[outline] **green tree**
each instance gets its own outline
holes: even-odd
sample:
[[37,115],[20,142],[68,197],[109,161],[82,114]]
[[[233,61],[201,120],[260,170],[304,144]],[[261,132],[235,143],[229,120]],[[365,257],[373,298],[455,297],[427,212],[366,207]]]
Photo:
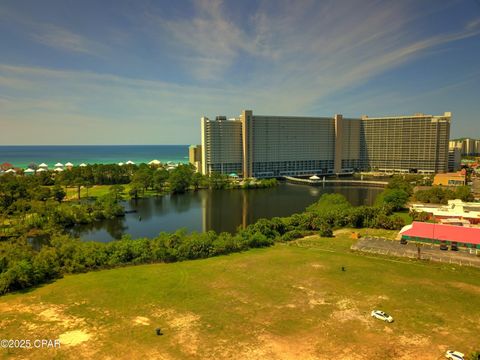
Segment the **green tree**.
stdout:
[[199,189],[202,184],[204,180],[204,176],[200,173],[199,172],[195,172],[192,177],[192,185],[195,191]]
[[227,175],[216,172],[214,172],[210,174],[209,179],[209,187],[212,189],[226,189],[229,183],[229,180]]
[[456,198],[466,202],[470,202],[474,200],[474,197],[469,186],[460,186],[456,188],[455,192],[455,196]]
[[191,184],[194,171],[191,165],[180,165],[172,170],[169,177],[170,188],[173,193],[182,193],[188,190]]
[[333,214],[334,212],[343,210],[353,207],[344,196],[340,194],[323,194],[317,202],[307,208],[307,212],[315,212],[320,214],[324,214],[328,213]]
[[123,200],[124,190],[125,192],[125,187],[121,185],[117,184],[110,186],[108,193],[114,198],[116,202]]
[[52,194],[54,199],[60,203],[62,202],[66,195],[66,193],[61,186],[57,184],[52,188]]
[[40,186],[42,187],[38,187],[35,192],[35,199],[40,201],[45,202],[53,195],[48,187],[44,187]]
[[155,190],[158,194],[162,192],[169,177],[169,175],[168,171],[164,168],[160,168],[153,172],[153,186]]
[[391,207],[392,211],[396,211],[404,209],[409,199],[409,194],[405,191],[401,189],[385,189],[377,198],[376,203],[379,205],[385,204]]
[[132,178],[132,182],[139,184],[142,188],[142,192],[144,193],[144,191],[148,190],[148,188],[152,187],[153,183],[153,169],[144,164],[142,164],[140,168],[134,173]]
[[89,197],[89,189],[93,186],[91,181],[89,180],[84,180],[84,186],[86,190],[86,192],[87,200]]
[[131,182],[130,185],[129,194],[131,198],[138,199],[139,197],[141,191],[142,193],[143,187],[143,185],[139,183],[135,182]]
[[409,180],[407,176],[402,176],[396,175],[392,177],[387,186],[387,189],[397,189],[405,191],[409,196],[413,193],[413,187]]
[[85,182],[85,180],[81,177],[79,176],[74,179],[73,183],[77,188],[77,197],[79,201],[81,198],[81,187],[84,186]]

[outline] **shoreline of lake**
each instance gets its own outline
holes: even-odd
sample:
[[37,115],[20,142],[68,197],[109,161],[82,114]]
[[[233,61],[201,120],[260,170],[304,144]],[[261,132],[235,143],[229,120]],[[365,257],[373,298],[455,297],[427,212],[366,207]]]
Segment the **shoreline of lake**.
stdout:
[[282,182],[276,187],[261,189],[210,190],[206,189],[179,194],[170,194],[139,199],[131,199],[124,202],[125,210],[130,211],[124,217],[101,221],[86,225],[76,226],[73,233],[86,241],[90,240],[106,242],[118,239],[127,234],[133,238],[150,237],[155,237],[161,232],[171,232],[183,228],[189,231],[205,232],[211,230],[218,232],[235,232],[238,226],[244,227],[262,218],[282,217],[305,211],[306,207],[318,200],[323,193],[339,193],[345,196],[354,206],[373,205],[376,197],[383,189],[378,187],[368,187],[336,185],[315,186],[317,187],[284,183]]

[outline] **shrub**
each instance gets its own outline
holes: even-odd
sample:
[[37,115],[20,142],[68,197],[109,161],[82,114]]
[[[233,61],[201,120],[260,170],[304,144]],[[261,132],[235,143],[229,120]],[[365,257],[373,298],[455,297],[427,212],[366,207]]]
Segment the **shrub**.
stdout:
[[324,237],[333,237],[333,231],[331,227],[328,224],[324,223],[320,226],[319,232],[319,236]]
[[286,233],[282,235],[280,239],[283,241],[291,241],[300,238],[304,237],[304,233],[298,230],[291,230],[293,231],[286,232]]

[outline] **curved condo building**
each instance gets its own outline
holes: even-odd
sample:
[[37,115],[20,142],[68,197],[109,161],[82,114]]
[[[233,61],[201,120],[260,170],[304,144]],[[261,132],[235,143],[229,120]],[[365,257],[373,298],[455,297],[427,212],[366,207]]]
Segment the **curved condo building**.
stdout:
[[243,177],[268,177],[334,174],[343,174],[355,171],[370,171],[440,173],[448,171],[448,157],[451,113],[447,112],[439,116],[420,114],[405,116],[346,118],[338,114],[331,117],[311,117],[254,115],[252,110],[243,110],[239,117],[228,119],[224,116],[217,116],[215,120],[205,117],[201,117],[201,134],[202,144],[191,148],[191,160],[203,174],[218,172],[226,174],[236,174]]

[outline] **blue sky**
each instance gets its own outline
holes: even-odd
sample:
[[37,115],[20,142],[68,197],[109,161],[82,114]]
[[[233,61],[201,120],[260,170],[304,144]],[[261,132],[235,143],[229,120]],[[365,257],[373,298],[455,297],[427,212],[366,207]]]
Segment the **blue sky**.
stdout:
[[187,144],[199,142],[200,117],[220,115],[237,116],[245,107],[259,114],[326,116],[341,113],[345,116],[381,116],[422,112],[432,114],[453,113],[451,137],[480,137],[480,0],[423,0],[241,1],[193,1],[1,0],[0,8],[0,144]]

